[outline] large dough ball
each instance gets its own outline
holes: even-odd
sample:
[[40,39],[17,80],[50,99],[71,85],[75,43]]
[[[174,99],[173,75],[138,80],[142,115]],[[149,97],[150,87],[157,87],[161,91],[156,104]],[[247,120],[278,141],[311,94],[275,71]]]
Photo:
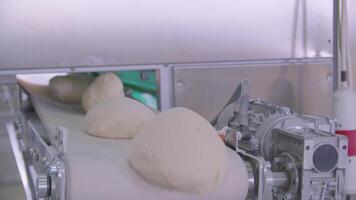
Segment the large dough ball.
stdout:
[[227,149],[210,123],[199,115],[189,109],[183,108],[175,108],[162,112],[139,133],[134,137],[129,156],[129,162],[131,166],[149,182],[168,188],[186,192],[200,193],[204,193],[215,190],[224,178],[227,168]]
[[150,121],[156,116],[154,112],[146,106],[135,100],[124,97],[116,97],[99,103],[87,112],[85,119],[84,126],[84,131],[91,135],[104,138],[123,139],[130,139],[137,133],[143,129],[144,125]]
[[92,78],[82,75],[70,75],[66,76],[57,76],[51,79],[49,83],[49,86],[52,97],[57,100],[64,103],[80,103],[84,92],[88,87],[92,81]]
[[82,105],[85,111],[87,111],[99,102],[107,100],[111,98],[120,97],[125,97],[123,90],[123,85],[120,79],[113,73],[106,73],[99,75],[95,80],[87,89],[84,93],[82,100]]

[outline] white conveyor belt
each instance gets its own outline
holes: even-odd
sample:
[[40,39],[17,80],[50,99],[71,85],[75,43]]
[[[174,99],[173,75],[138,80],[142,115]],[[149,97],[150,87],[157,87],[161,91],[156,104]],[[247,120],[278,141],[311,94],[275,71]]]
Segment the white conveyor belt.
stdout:
[[234,151],[229,150],[229,162],[227,175],[217,190],[207,194],[193,194],[180,192],[167,189],[153,185],[147,182],[130,167],[127,161],[130,140],[122,140],[104,139],[95,137],[88,135],[81,131],[81,128],[85,113],[79,106],[68,106],[49,99],[46,90],[35,90],[29,85],[21,83],[31,95],[31,99],[34,107],[41,120],[48,130],[50,134],[54,134],[55,128],[59,126],[65,127],[68,132],[64,141],[66,149],[65,153],[66,177],[66,199],[73,200],[78,200],[82,199],[91,200],[106,199],[104,200],[123,199],[150,199],[154,200],[158,199],[181,200],[213,200],[217,199],[222,200],[235,199],[239,196],[235,188],[239,181],[238,178],[239,169],[236,168],[238,162],[237,157]]

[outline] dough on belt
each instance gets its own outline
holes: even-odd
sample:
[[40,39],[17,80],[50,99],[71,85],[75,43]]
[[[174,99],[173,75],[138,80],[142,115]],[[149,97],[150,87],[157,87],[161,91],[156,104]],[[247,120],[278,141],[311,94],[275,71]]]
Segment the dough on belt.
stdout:
[[[185,192],[200,193],[205,193],[213,191],[217,188],[224,178],[227,170],[227,148],[209,122],[198,114],[186,108],[174,108],[169,110],[159,113],[156,118],[149,123],[141,132],[135,135],[130,151],[129,158],[130,165],[144,178],[151,183],[164,187]],[[240,180],[236,180],[236,190],[241,191],[241,198],[237,197],[237,199],[245,199],[248,190],[247,171],[242,159],[236,154],[241,161],[237,168],[241,169]]]
[[99,75],[90,85],[86,90],[83,95],[82,102],[82,107],[83,107],[85,111],[89,111],[90,107],[91,108],[102,101],[109,100],[107,99],[118,97],[125,97],[125,95],[123,89],[123,85],[120,79],[113,73],[106,73]]

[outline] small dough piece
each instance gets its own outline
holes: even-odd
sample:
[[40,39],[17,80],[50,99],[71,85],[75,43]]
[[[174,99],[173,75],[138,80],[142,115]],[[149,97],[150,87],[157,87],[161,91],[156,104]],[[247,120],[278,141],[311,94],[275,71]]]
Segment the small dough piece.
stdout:
[[[129,163],[141,176],[151,183],[171,189],[185,192],[198,193],[206,193],[215,190],[224,178],[227,170],[227,151],[226,147],[210,123],[205,119],[196,113],[186,108],[175,108],[159,113],[156,118],[152,121],[139,133],[133,138],[133,142],[129,154]],[[236,180],[237,183],[242,180]]]
[[136,133],[140,132],[147,123],[155,118],[156,114],[150,109],[141,103],[135,100],[125,97],[116,97],[99,103],[87,112],[84,123],[84,131],[89,134],[95,136],[104,138],[119,139],[131,139]]
[[82,99],[83,94],[93,80],[91,77],[83,75],[70,75],[66,76],[57,76],[51,79],[49,83],[49,86],[52,97],[57,100],[64,103],[80,103]]
[[83,107],[85,111],[87,111],[98,103],[102,101],[109,100],[107,99],[118,97],[125,97],[123,90],[123,85],[120,79],[113,73],[105,73],[100,75],[95,79],[95,80],[87,89],[84,93],[83,95],[82,102],[82,107]]

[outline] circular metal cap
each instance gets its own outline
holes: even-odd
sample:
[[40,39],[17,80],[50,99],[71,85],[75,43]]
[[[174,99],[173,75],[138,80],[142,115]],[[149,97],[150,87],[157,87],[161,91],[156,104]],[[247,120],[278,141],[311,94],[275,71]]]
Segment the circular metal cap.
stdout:
[[50,196],[50,179],[48,175],[46,174],[39,174],[36,181],[36,192],[37,198],[46,198]]
[[327,172],[332,170],[336,167],[338,160],[338,153],[336,149],[332,145],[328,144],[325,144],[318,146],[313,155],[313,163],[316,169],[320,171],[321,172]]

